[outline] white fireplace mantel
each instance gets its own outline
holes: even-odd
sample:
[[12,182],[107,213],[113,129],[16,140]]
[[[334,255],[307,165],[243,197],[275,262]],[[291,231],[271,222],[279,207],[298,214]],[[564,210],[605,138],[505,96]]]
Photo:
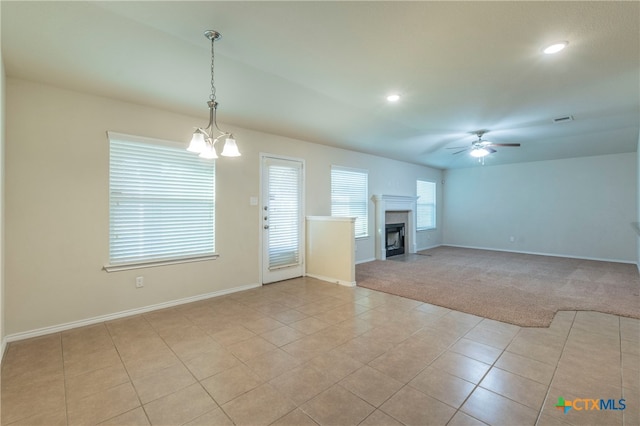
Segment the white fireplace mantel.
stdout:
[[381,260],[386,260],[386,251],[385,242],[386,238],[385,231],[385,213],[388,211],[408,211],[408,223],[405,224],[405,236],[407,249],[409,253],[416,253],[416,231],[415,224],[416,202],[418,197],[413,196],[377,195],[373,195],[372,199],[375,205],[375,251],[376,259]]

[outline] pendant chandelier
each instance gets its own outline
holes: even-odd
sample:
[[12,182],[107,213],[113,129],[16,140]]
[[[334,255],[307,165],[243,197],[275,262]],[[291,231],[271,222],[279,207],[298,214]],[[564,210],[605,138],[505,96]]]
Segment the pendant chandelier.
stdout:
[[217,126],[216,115],[218,104],[216,100],[216,90],[214,82],[214,42],[221,38],[221,34],[213,30],[209,30],[204,33],[205,37],[211,41],[211,93],[207,102],[210,112],[210,116],[209,123],[206,128],[197,128],[187,149],[188,151],[198,153],[200,157],[207,159],[214,159],[218,158],[215,148],[215,145],[218,140],[225,138],[225,145],[220,155],[230,157],[237,157],[241,155],[239,151],[233,134],[222,130]]

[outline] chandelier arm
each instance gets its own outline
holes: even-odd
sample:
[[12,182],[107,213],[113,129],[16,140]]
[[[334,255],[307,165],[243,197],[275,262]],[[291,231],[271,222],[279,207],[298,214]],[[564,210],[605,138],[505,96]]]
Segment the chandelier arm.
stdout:
[[[218,103],[214,101],[213,106],[212,108],[210,105],[211,111],[211,117],[209,125],[213,131],[212,123],[214,125],[218,132],[222,135],[230,135],[230,133],[223,130],[218,127],[217,122],[217,109]],[[217,137],[216,140],[218,139]]]
[[210,112],[209,122],[206,128],[205,133],[211,140],[213,124],[215,122],[214,113],[214,108],[213,104],[215,104],[215,101],[209,101],[208,104],[209,104]]

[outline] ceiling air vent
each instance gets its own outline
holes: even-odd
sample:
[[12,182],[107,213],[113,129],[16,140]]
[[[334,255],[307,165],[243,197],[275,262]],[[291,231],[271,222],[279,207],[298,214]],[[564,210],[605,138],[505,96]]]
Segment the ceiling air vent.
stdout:
[[568,116],[563,116],[554,118],[553,121],[555,123],[560,123],[569,122],[574,120],[574,117],[571,115],[566,115]]

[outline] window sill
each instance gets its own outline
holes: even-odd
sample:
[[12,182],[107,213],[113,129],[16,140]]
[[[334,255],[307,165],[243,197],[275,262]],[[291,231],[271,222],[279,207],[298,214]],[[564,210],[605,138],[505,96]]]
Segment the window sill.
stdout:
[[362,236],[358,236],[354,238],[357,240],[362,240],[369,239],[370,236],[368,235],[364,235]]
[[196,262],[212,260],[216,260],[219,256],[219,254],[212,254],[212,255],[188,257],[175,259],[169,259],[153,261],[139,262],[133,262],[117,264],[110,264],[103,266],[103,270],[107,272],[117,272],[121,271],[145,268],[161,266]]

